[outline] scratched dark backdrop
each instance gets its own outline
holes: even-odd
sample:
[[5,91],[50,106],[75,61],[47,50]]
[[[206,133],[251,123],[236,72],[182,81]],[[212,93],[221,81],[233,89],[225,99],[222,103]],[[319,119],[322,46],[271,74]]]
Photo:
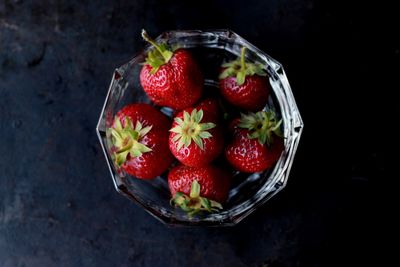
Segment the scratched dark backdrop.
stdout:
[[[385,35],[380,29],[396,30],[397,22],[386,12],[383,20],[377,18],[381,7],[363,2],[328,2],[291,0],[207,1],[195,4],[190,1],[139,1],[0,0],[0,266],[265,266],[342,266],[350,261],[358,264],[371,261],[371,239],[378,210],[372,198],[373,184],[386,177],[385,128],[385,95],[389,88],[399,88],[390,77],[399,71],[399,44],[392,35]],[[234,228],[204,229],[167,228],[138,207],[115,192],[95,132],[95,127],[114,68],[132,57],[143,45],[139,35],[142,28],[155,35],[169,29],[230,28],[281,62],[284,66],[305,123],[305,129],[287,188],[271,201]]]

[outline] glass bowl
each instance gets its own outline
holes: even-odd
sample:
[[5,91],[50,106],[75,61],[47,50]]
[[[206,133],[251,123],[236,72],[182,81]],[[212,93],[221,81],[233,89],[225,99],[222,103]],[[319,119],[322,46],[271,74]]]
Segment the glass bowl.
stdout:
[[[125,64],[117,68],[114,72],[96,130],[106,158],[107,162],[116,190],[133,201],[163,223],[171,225],[210,226],[220,226],[235,225],[254,211],[273,196],[285,187],[303,128],[303,123],[286,76],[281,64],[230,30],[214,30],[206,31],[194,30],[192,31],[168,31],[160,35],[156,40],[165,42],[172,47],[179,47],[189,49],[196,59],[202,69],[205,79],[205,86],[212,88],[218,87],[218,73],[221,63],[237,58],[243,46],[247,48],[247,60],[265,65],[273,92],[269,98],[266,109],[273,109],[283,120],[282,128],[285,140],[285,147],[280,158],[273,168],[261,173],[247,174],[236,172],[233,177],[229,196],[223,210],[217,213],[205,214],[191,218],[178,208],[172,207],[169,202],[171,197],[168,187],[167,177],[166,173],[152,180],[142,180],[128,175],[117,168],[111,157],[110,148],[110,139],[106,130],[111,126],[115,113],[128,103],[150,103],[149,99],[142,88],[139,81],[139,74],[147,52],[150,47],[148,46],[139,54]],[[161,108],[161,111],[170,116],[172,111],[167,108]]]

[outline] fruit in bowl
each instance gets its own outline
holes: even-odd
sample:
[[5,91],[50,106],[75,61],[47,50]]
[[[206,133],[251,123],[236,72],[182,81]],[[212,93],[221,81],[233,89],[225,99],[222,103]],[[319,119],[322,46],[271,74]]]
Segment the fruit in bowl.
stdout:
[[254,63],[246,62],[245,55],[246,48],[244,46],[241,51],[241,55],[238,59],[222,64],[222,70],[219,76],[220,81],[219,83],[221,92],[224,98],[233,105],[246,110],[258,111],[263,109],[267,103],[270,91],[270,86],[267,78],[267,74],[263,65],[259,63]]
[[150,99],[156,104],[162,106],[166,106],[178,110],[189,107],[196,103],[201,95],[203,87],[203,77],[201,71],[191,55],[186,49],[178,49],[174,51],[164,43],[157,43],[149,37],[143,29],[142,36],[147,41],[152,44],[153,48],[147,54],[146,60],[140,74],[140,82],[144,90]]
[[286,182],[303,125],[281,65],[231,31],[168,31],[153,41],[144,30],[141,37],[150,44],[141,54],[116,70],[99,122],[97,129],[107,160],[117,190],[143,207],[162,222],[177,225],[234,225],[283,188]]
[[223,149],[224,138],[221,124],[217,117],[218,117],[218,110],[216,110],[211,106],[215,103],[211,100],[207,100],[200,103],[197,107],[185,109],[177,114],[170,130],[169,141],[169,146],[172,153],[180,162],[187,166],[196,167],[206,166],[219,156]]
[[145,179],[151,179],[163,173],[173,162],[173,158],[168,148],[168,132],[170,124],[169,118],[152,106],[147,104],[131,104],[126,106],[117,113],[113,124],[109,129],[111,136],[111,140],[113,147],[113,157],[116,165],[120,167],[129,174],[138,178]]

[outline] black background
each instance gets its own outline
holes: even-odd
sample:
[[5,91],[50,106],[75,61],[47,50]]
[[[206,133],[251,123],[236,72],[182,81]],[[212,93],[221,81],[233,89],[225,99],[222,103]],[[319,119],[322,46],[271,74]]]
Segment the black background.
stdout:
[[[394,137],[388,122],[390,92],[400,88],[395,77],[399,72],[400,44],[395,40],[399,29],[394,8],[381,3],[300,0],[194,1],[135,1],[1,0],[0,6],[0,266],[276,266],[341,266],[353,263],[357,266],[371,261],[379,244],[372,241],[377,232],[378,210],[375,200],[388,178],[386,171],[388,142]],[[97,121],[114,68],[127,61],[144,46],[139,33],[143,27],[154,36],[168,29],[201,29],[230,28],[283,64],[305,124],[303,135],[287,187],[272,200],[234,228],[167,228],[138,207],[115,192],[95,131]]]

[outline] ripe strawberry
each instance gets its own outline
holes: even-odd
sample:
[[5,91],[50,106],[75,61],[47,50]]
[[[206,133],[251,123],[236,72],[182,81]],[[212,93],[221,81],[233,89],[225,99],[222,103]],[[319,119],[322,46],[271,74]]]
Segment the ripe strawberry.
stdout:
[[262,111],[257,113],[251,113],[248,115],[242,115],[241,119],[237,119],[232,122],[231,126],[233,129],[233,141],[225,148],[225,155],[230,164],[236,169],[242,172],[260,172],[269,168],[279,159],[280,155],[284,148],[283,139],[280,131],[280,127],[282,120],[278,121],[274,112],[272,111]]
[[270,87],[269,82],[266,76],[267,75],[264,69],[264,66],[258,63],[251,63],[245,62],[245,47],[243,47],[241,53],[241,57],[238,59],[222,65],[222,71],[219,77],[220,90],[225,99],[233,105],[246,110],[257,111],[261,110],[266,105],[270,92]]
[[188,166],[197,167],[206,166],[218,156],[223,151],[223,137],[222,128],[215,123],[218,123],[218,115],[216,111],[215,101],[211,100],[207,100],[202,102],[195,108],[186,109],[177,114],[172,125],[169,137],[169,147],[173,155],[182,163]]
[[207,98],[203,100],[195,107],[199,110],[200,109],[204,110],[203,111],[203,112],[207,118],[209,120],[216,123],[220,120],[221,114],[221,112],[219,104],[217,99],[215,98]]
[[140,81],[142,86],[147,94],[154,103],[161,106],[166,106],[177,110],[181,110],[191,106],[197,102],[202,94],[203,86],[203,77],[201,71],[189,52],[183,49],[179,49],[173,52],[164,44],[158,44],[148,36],[144,29],[141,36],[155,47],[148,53],[145,64],[142,69],[140,75]]
[[203,210],[211,212],[222,208],[221,203],[225,202],[228,196],[231,178],[229,172],[211,165],[197,168],[181,165],[174,168],[169,172],[168,179],[169,188],[172,195],[171,204],[181,207],[185,211],[191,216],[200,211]]
[[115,163],[131,175],[143,179],[151,179],[163,173],[170,165],[173,161],[173,157],[168,148],[168,131],[171,124],[168,118],[155,108],[147,104],[133,104],[123,107],[116,115],[112,127],[108,129],[111,136],[113,156]]

